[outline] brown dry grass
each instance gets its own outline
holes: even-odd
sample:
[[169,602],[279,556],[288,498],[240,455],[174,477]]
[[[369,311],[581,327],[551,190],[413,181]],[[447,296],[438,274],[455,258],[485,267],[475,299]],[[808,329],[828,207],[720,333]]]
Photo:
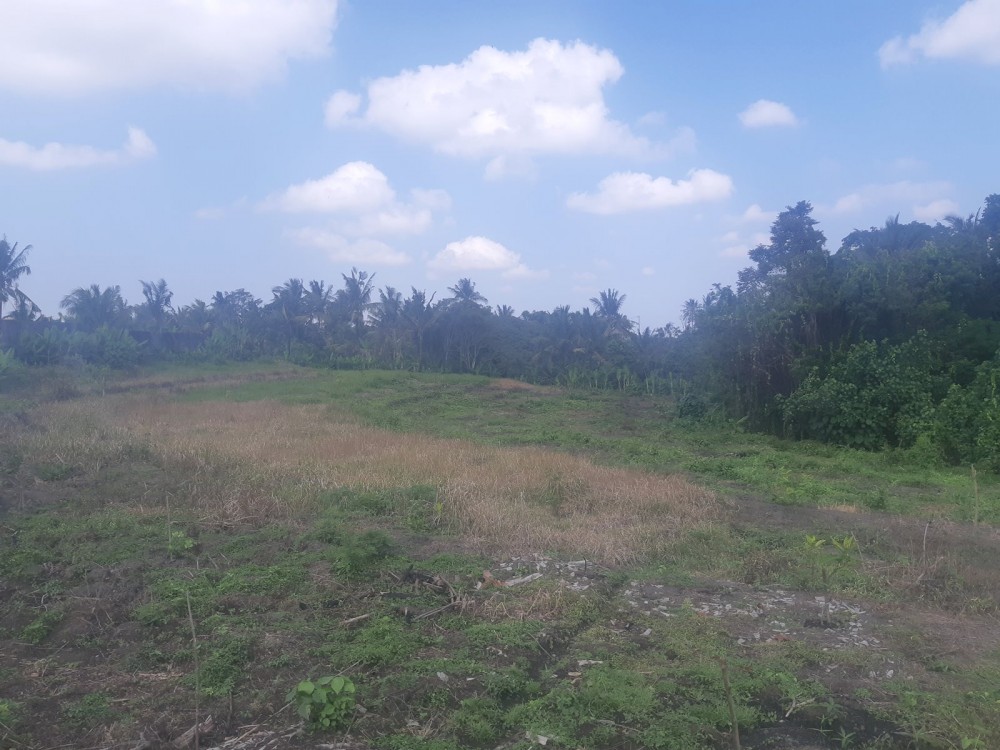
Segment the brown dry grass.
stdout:
[[551,450],[499,448],[365,427],[324,407],[287,405],[267,401],[186,403],[134,394],[51,405],[47,410],[49,454],[74,456],[72,460],[96,467],[127,454],[131,445],[152,452],[159,464],[185,476],[186,495],[206,520],[223,523],[288,519],[315,511],[317,498],[323,491],[341,488],[374,491],[425,485],[436,487],[443,518],[454,529],[484,550],[518,553],[552,550],[612,563],[634,562],[647,556],[680,533],[717,518],[721,505],[717,497],[682,478],[596,465],[584,459]]

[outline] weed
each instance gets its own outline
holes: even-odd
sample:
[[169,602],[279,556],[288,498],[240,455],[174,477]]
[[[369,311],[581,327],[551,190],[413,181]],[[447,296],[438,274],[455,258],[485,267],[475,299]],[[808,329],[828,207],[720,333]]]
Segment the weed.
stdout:
[[108,695],[102,691],[85,695],[77,701],[66,706],[62,712],[68,724],[79,730],[87,730],[99,725],[104,724],[116,718],[116,714],[111,707]]
[[[199,665],[196,678],[198,688],[206,697],[219,697],[228,695],[233,691],[253,656],[253,641],[247,636],[222,633],[213,642]],[[203,648],[203,642],[198,647]]]
[[49,610],[42,613],[34,620],[23,628],[20,634],[20,638],[26,642],[37,645],[43,642],[63,619],[63,613],[57,610]]
[[170,533],[167,546],[169,555],[174,558],[180,558],[191,552],[195,546],[196,542],[183,531],[175,530]]
[[354,709],[356,687],[350,679],[342,676],[326,676],[318,679],[301,681],[288,695],[286,699],[292,703],[309,728],[315,730],[340,729],[346,725]]
[[366,531],[354,539],[346,541],[337,553],[336,567],[338,571],[348,576],[358,576],[371,573],[374,567],[392,554],[394,547],[392,540],[385,533],[377,531]]

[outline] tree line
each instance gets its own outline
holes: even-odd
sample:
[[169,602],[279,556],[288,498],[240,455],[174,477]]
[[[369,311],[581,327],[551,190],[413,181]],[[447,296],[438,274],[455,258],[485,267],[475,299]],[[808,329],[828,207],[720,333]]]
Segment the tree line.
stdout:
[[832,253],[807,201],[787,207],[772,224],[769,241],[749,251],[751,265],[740,272],[734,286],[716,284],[700,299],[688,299],[681,311],[682,326],[637,329],[624,312],[625,295],[612,288],[601,292],[579,311],[566,306],[517,314],[509,305],[490,306],[471,279],[461,278],[441,300],[412,286],[407,294],[390,286],[376,287],[374,274],[354,268],[337,285],[292,278],[274,287],[266,302],[243,289],[216,292],[211,299],[176,307],[166,281],[142,281],[143,302],[127,305],[118,286],[76,288],[62,300],[60,322],[48,321],[17,284],[29,271],[26,248],[0,242],[0,314],[23,328],[7,354],[29,365],[57,363],[71,358],[112,366],[127,366],[162,356],[238,361],[276,355],[301,364],[345,368],[384,368],[478,373],[544,383],[676,395],[679,414],[686,418],[733,420],[749,428],[865,449],[894,448],[925,452],[929,458],[1000,466],[1000,195],[990,195],[979,212],[932,225],[891,217],[881,226],[851,232]]

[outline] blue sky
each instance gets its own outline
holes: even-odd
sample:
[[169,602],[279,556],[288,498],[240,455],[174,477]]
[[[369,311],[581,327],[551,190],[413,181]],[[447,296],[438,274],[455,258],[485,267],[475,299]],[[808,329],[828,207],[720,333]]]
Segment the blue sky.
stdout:
[[291,277],[339,282],[352,266],[374,273],[376,284],[443,295],[461,277],[470,277],[491,303],[531,310],[566,304],[578,310],[603,288],[626,293],[625,312],[644,327],[676,322],[684,299],[703,296],[713,282],[732,283],[779,210],[800,200],[810,200],[832,251],[850,230],[882,224],[891,213],[932,223],[948,214],[969,215],[1000,187],[1000,0],[880,2],[606,2],[353,0],[2,0],[0,18],[0,235],[34,248],[22,287],[48,314],[56,315],[61,298],[78,286],[119,284],[129,302],[141,301],[139,280],[167,279],[177,306],[242,286],[267,301],[272,287]]

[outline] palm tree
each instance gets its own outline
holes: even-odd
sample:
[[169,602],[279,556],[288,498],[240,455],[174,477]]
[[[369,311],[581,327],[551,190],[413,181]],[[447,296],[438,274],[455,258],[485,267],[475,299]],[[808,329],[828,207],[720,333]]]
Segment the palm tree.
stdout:
[[102,291],[98,285],[94,284],[87,288],[78,288],[74,290],[61,301],[60,306],[65,309],[81,330],[92,331],[103,326],[113,327],[123,324],[127,318],[127,308],[119,286],[109,286]]
[[501,318],[511,318],[515,317],[515,312],[514,308],[508,305],[504,304],[505,305],[498,305],[496,308],[496,315]]
[[599,293],[598,297],[591,298],[590,302],[596,306],[595,315],[606,320],[608,326],[607,333],[626,333],[631,330],[632,324],[621,310],[627,295],[621,294],[616,290],[610,288]]
[[690,298],[684,302],[681,314],[684,324],[685,330],[691,330],[696,326],[699,315],[702,309],[702,305],[695,298]]
[[176,317],[177,324],[181,330],[207,332],[211,330],[213,316],[212,311],[206,303],[200,299],[195,299],[193,303],[182,307],[177,310]]
[[305,292],[305,306],[308,313],[311,317],[313,323],[320,328],[322,328],[333,293],[332,287],[327,286],[325,282],[321,281],[311,280]]
[[17,280],[23,275],[30,275],[31,270],[26,261],[28,253],[31,249],[30,245],[26,246],[19,251],[17,242],[11,245],[4,236],[0,241],[0,320],[3,316],[3,304],[13,297],[23,294],[17,291]]
[[474,282],[467,278],[462,278],[457,282],[455,286],[447,287],[453,296],[445,300],[446,304],[467,302],[479,305],[489,302],[485,297],[476,290]]
[[345,310],[351,323],[354,327],[356,338],[360,344],[365,325],[365,314],[372,308],[371,298],[374,288],[374,276],[352,267],[350,276],[343,273],[344,287],[336,292],[335,299]]
[[291,278],[283,284],[272,288],[273,299],[269,306],[280,316],[283,326],[283,330],[285,341],[286,359],[290,358],[292,341],[296,338],[297,329],[299,325],[307,316],[304,303],[305,291],[302,279]]
[[19,322],[30,322],[36,320],[41,310],[30,298],[16,287],[11,295],[15,301],[15,305],[8,314],[6,319]]
[[140,311],[147,316],[152,324],[154,332],[158,334],[162,332],[166,320],[173,311],[171,304],[173,292],[169,290],[166,281],[162,278],[155,282],[140,281],[145,303],[139,307]]
[[433,304],[434,292],[428,299],[424,291],[411,287],[411,294],[403,303],[401,314],[408,325],[413,335],[413,340],[416,350],[416,367],[418,371],[422,368],[423,360],[424,338],[427,329],[435,321],[435,308]]

